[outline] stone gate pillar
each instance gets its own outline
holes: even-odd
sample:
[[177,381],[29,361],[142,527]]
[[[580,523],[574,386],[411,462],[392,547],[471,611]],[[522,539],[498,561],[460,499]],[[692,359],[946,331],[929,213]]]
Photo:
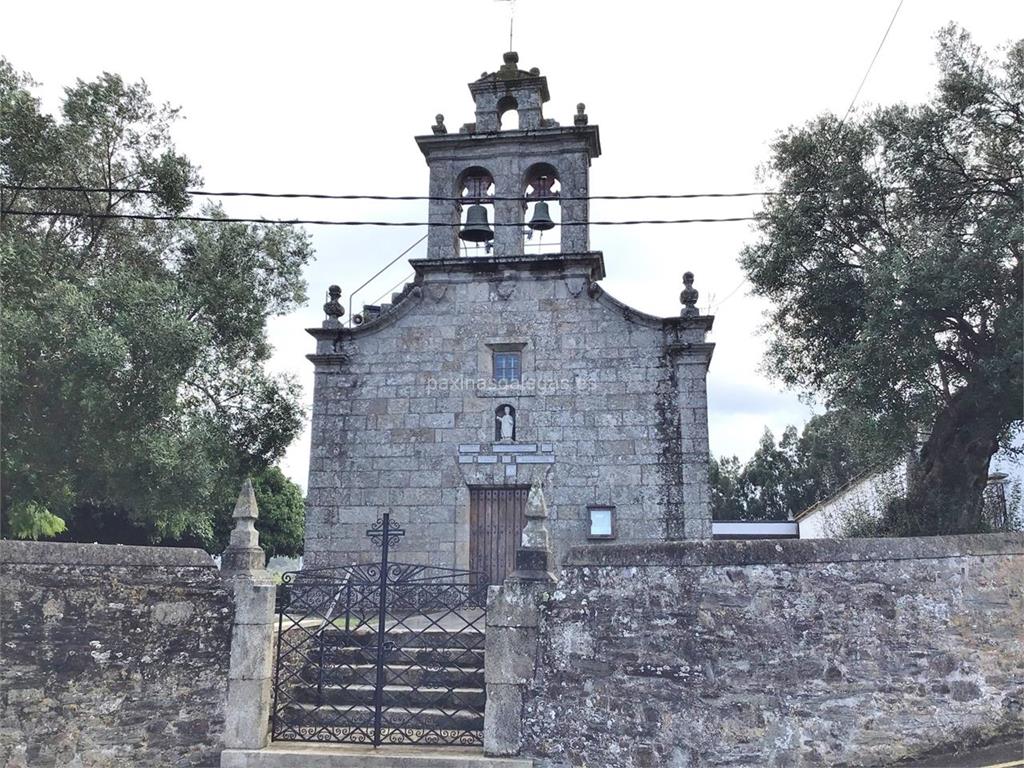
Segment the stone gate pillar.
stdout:
[[259,535],[254,526],[258,511],[251,479],[244,482],[233,515],[236,522],[228,547],[222,555],[222,575],[231,585],[234,597],[235,613],[232,631],[227,703],[225,716],[224,749],[261,749],[269,745],[269,724],[272,692],[274,611],[276,588],[265,569],[265,555],[258,542]]
[[484,753],[489,756],[509,756],[519,754],[522,745],[523,707],[525,689],[533,683],[537,663],[541,600],[553,590],[556,580],[553,571],[553,555],[547,523],[547,510],[541,486],[542,478],[537,476],[531,487],[525,515],[526,521],[520,546],[516,551],[516,569],[501,586],[491,586],[488,597],[485,644],[485,682],[487,695],[484,725]]

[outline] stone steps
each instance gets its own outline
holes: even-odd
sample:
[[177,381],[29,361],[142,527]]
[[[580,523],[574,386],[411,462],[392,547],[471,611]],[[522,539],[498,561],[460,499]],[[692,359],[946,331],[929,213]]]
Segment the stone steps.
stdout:
[[[483,711],[487,699],[484,688],[415,687],[408,685],[384,685],[382,692],[382,702],[384,707],[439,707],[446,710],[470,709]],[[350,684],[345,686],[325,685],[318,691],[315,686],[296,687],[292,698],[295,703],[345,706],[355,704],[373,705],[377,686],[370,684]]]
[[[446,706],[420,707],[395,706],[382,710],[382,727],[421,731],[448,730],[483,732],[483,711],[464,708],[450,708]],[[280,710],[279,715],[283,722],[292,726],[332,728],[367,728],[371,730],[374,718],[374,709],[371,705],[355,704],[327,704],[320,706],[313,703],[289,702]]]
[[[481,745],[486,694],[484,679],[484,632],[475,631],[451,632],[412,629],[388,632],[383,674],[382,729],[392,729],[391,743],[414,743],[422,739],[429,740],[444,731],[443,739]],[[281,679],[275,714],[275,734],[279,740],[340,742],[354,740],[361,734],[372,733],[377,675],[376,665],[378,634],[363,629],[352,631],[332,627],[292,641],[290,658],[298,667],[291,667]]]
[[296,745],[274,744],[264,750],[223,750],[221,758],[220,768],[533,768],[533,760],[518,758],[485,758],[480,749],[469,749],[457,747],[385,747],[376,748],[353,745],[326,746],[318,744]]
[[[473,669],[482,669],[484,662],[484,648],[470,649],[459,647],[400,647],[386,652],[385,663],[389,666],[394,665],[399,666],[418,665],[430,667],[455,667]],[[376,645],[364,648],[348,646],[344,647],[325,646],[322,652],[324,664],[328,666],[337,665],[359,666],[376,663]],[[310,663],[317,663],[320,653],[319,649],[308,649],[305,654]]]
[[[427,629],[419,631],[388,628],[386,634],[387,640],[402,648],[416,648],[420,647],[435,648],[443,645],[448,647],[455,646],[470,649],[482,649],[484,645],[484,632],[479,629],[465,629],[461,631],[447,631],[436,629]],[[365,629],[350,631],[340,628],[328,628],[320,631],[319,636],[326,647],[342,647],[375,648],[377,643],[377,631]]]
[[[391,685],[444,686],[460,688],[484,688],[484,673],[482,665],[427,666],[416,664],[389,663],[385,669],[385,683]],[[347,663],[326,667],[323,671],[322,682],[326,685],[376,684],[376,665],[371,663]],[[302,679],[309,684],[315,685],[320,681],[317,670],[304,671]]]

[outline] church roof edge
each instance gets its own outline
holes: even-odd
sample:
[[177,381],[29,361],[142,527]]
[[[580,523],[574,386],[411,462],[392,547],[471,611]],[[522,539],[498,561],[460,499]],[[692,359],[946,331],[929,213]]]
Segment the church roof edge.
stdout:
[[550,271],[563,271],[566,267],[577,266],[589,267],[591,280],[599,280],[605,277],[603,254],[600,250],[581,253],[565,253],[531,254],[508,256],[475,256],[447,258],[421,258],[408,260],[419,278],[432,272],[490,273],[508,270],[522,270],[535,272]]
[[521,142],[523,138],[545,139],[559,139],[572,136],[580,137],[586,142],[591,157],[595,158],[601,156],[601,147],[599,125],[594,124],[583,126],[555,126],[518,130],[479,131],[442,134],[422,134],[414,137],[423,155],[428,157],[432,151],[458,147],[475,142],[494,141],[510,143]]

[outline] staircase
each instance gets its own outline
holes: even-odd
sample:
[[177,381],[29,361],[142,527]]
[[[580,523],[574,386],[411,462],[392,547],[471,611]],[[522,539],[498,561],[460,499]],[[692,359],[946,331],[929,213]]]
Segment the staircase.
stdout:
[[480,751],[463,748],[388,747],[374,748],[352,745],[327,746],[318,744],[274,744],[264,750],[223,750],[219,768],[533,768],[533,760],[518,758],[487,758]]
[[[464,745],[482,745],[483,718],[486,699],[484,680],[484,634],[478,630],[448,631],[439,628],[416,631],[402,628],[388,631],[381,695],[381,741],[385,744],[428,744],[442,741]],[[285,693],[287,700],[277,709],[274,727],[275,740],[372,741],[375,711],[377,634],[364,628],[354,632],[333,628],[324,630],[304,650],[305,666]]]
[[[342,743],[305,743],[280,739],[298,736],[300,727],[304,738],[353,736],[364,732],[372,739],[376,675],[377,634],[364,626],[359,630],[325,629],[303,646],[304,665],[296,679],[287,689],[288,701],[277,710],[278,740],[262,750],[223,750],[220,768],[533,768],[532,759],[484,757],[481,746],[486,695],[484,680],[484,633],[478,629],[392,629],[387,632],[388,649],[383,670],[381,747]],[[456,733],[463,746],[442,746],[429,743],[443,729],[447,737]],[[393,739],[404,743],[392,746]]]

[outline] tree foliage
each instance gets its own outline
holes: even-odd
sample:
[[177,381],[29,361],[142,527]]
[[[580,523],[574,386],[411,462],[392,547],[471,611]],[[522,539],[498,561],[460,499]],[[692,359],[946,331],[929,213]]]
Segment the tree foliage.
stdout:
[[1024,181],[1024,40],[1011,45],[998,65],[985,56],[962,30],[951,26],[938,35],[939,88],[933,99],[922,106],[886,106],[845,124],[830,114],[784,132],[774,144],[769,174],[784,194],[769,198],[758,218],[760,240],[744,250],[742,261],[756,293],[773,299],[769,368],[786,383],[819,396],[831,407],[865,414],[861,426],[887,444],[900,440],[910,445],[919,431],[925,435],[902,514],[889,522],[890,531],[903,534],[975,531],[981,528],[981,498],[991,456],[1022,417],[1022,193]]
[[254,477],[254,488],[259,510],[258,528],[260,532],[261,544],[269,557],[280,556],[294,557],[302,554],[304,531],[304,500],[300,489],[277,468],[273,467]]
[[[195,166],[174,148],[169,131],[178,111],[154,104],[145,83],[127,83],[112,73],[66,88],[59,116],[44,114],[31,92],[32,82],[0,59],[0,273],[2,289],[2,493],[4,532],[11,535],[55,534],[53,517],[67,522],[66,537],[86,540],[164,542],[191,540],[213,547],[225,496],[236,493],[242,476],[261,474],[279,458],[300,429],[303,416],[296,383],[269,375],[263,367],[271,352],[264,333],[268,316],[288,311],[306,299],[301,270],[313,253],[305,233],[287,227],[53,215],[27,217],[13,211],[70,211],[94,214],[179,215],[190,205],[185,189],[200,182]],[[99,188],[104,192],[30,190],[33,186]],[[203,213],[222,216],[220,207],[207,206]],[[158,194],[113,190],[153,190]]]
[[710,480],[713,518],[721,520],[767,520],[786,519],[834,493],[855,476],[893,456],[895,446],[880,447],[876,444],[863,441],[858,435],[855,416],[845,412],[829,412],[811,417],[801,433],[793,426],[787,426],[777,444],[771,430],[765,429],[754,455],[744,464],[735,456],[711,460]]

